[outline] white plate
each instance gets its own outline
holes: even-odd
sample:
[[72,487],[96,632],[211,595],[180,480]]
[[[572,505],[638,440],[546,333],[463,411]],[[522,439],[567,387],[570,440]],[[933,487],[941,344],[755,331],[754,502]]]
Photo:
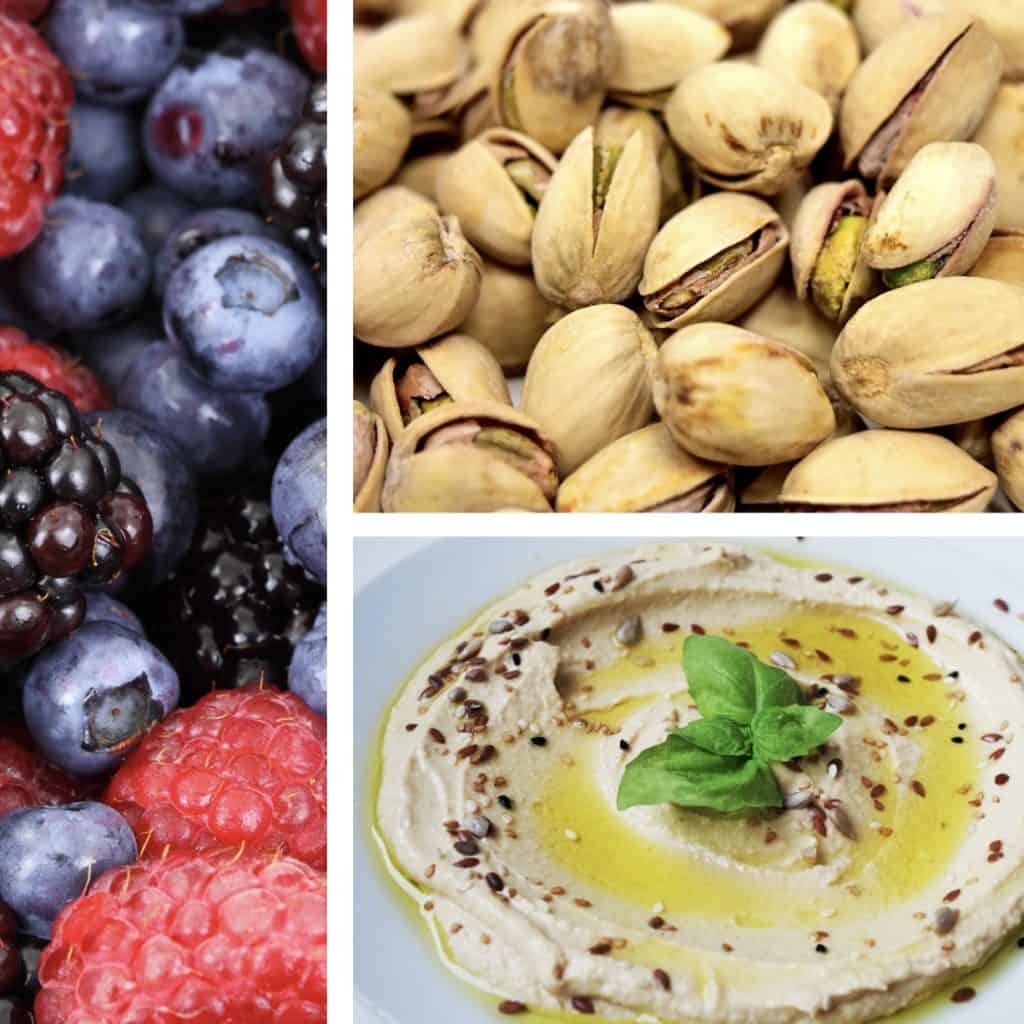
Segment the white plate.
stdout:
[[[633,540],[487,538],[438,541],[379,572],[381,546],[396,543],[386,539],[356,540],[355,579],[375,578],[357,593],[355,604],[356,824],[355,859],[355,975],[357,1024],[492,1024],[503,1017],[459,982],[443,966],[412,904],[387,876],[371,837],[374,757],[378,732],[389,704],[420,659],[480,609],[548,565],[638,544]],[[862,572],[939,600],[958,598],[958,609],[1024,651],[1024,578],[1024,545],[1011,540],[781,539],[739,543],[797,555],[803,558]],[[1010,946],[994,969],[982,971],[975,1000],[958,1006],[946,1003],[890,1019],[895,1024],[1020,1024],[1024,995],[1024,952]],[[998,611],[992,602],[1000,596],[1011,604],[1011,614]]]

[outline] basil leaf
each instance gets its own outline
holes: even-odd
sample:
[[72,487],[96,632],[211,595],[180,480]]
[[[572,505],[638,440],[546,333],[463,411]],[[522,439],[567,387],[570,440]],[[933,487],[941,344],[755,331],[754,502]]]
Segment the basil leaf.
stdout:
[[750,652],[720,637],[693,634],[684,641],[682,662],[690,694],[703,718],[721,716],[744,725],[749,724],[757,710],[757,691],[754,664],[756,660]]
[[757,710],[772,707],[783,707],[791,705],[802,705],[804,698],[803,692],[797,683],[783,670],[754,658],[755,687]]
[[783,762],[805,755],[823,743],[843,723],[840,716],[822,711],[815,707],[791,705],[787,707],[769,707],[758,712],[752,721],[753,745],[754,753],[757,758],[770,762]]
[[723,717],[717,717],[696,719],[673,733],[705,751],[727,756],[750,757],[752,750],[752,738],[750,729]]
[[617,794],[617,807],[621,811],[633,806],[672,803],[682,806],[704,808],[726,813],[755,808],[776,808],[782,806],[783,798],[773,774],[767,765],[752,759],[725,756],[703,750],[674,732],[662,743],[643,751],[626,766]]

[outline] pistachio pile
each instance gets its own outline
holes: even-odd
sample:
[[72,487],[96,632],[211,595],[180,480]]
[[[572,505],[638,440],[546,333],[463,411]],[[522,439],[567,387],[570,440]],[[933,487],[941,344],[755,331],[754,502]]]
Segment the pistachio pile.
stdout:
[[354,0],[354,322],[357,402],[354,411],[354,506],[358,511],[717,512],[740,511],[971,511],[1024,509],[1024,4],[1018,0],[491,0]]

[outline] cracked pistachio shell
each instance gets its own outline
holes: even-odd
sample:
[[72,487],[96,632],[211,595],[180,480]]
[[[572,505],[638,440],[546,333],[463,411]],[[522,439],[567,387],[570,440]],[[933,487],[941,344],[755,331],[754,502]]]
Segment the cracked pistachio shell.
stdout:
[[470,242],[492,258],[514,266],[528,266],[531,260],[531,243],[536,207],[558,163],[552,154],[526,135],[496,127],[465,144],[441,165],[436,180],[438,203],[445,213],[455,215]]
[[784,6],[786,0],[669,0],[673,5],[700,12],[715,19],[729,31],[736,51],[740,51],[753,47],[770,21]]
[[826,442],[798,463],[788,475],[779,498],[792,511],[824,512],[837,511],[984,512],[996,492],[996,477],[949,440],[936,434],[881,429],[863,431]]
[[974,140],[988,151],[995,163],[998,183],[995,231],[1024,234],[1024,81],[1001,84]]
[[485,259],[479,299],[462,326],[462,330],[476,338],[489,349],[507,375],[518,375],[524,371],[539,340],[559,312],[540,292],[531,272],[509,268]]
[[[448,404],[413,421],[396,440],[388,465],[381,499],[384,512],[487,512],[512,509],[547,513],[557,492],[558,479],[554,469],[554,445],[531,418],[505,405],[483,401]],[[466,430],[465,443],[441,443],[442,437]],[[479,443],[478,427],[493,435],[487,443]],[[534,476],[523,470],[532,462]]]
[[355,335],[363,341],[384,348],[403,347],[419,344],[456,328],[467,316],[477,301],[482,270],[479,256],[463,236],[456,218],[441,216],[432,203],[408,189],[390,186],[375,193],[358,206],[354,218],[354,252],[353,295]]
[[470,23],[481,5],[481,0],[397,0],[397,5],[401,13],[409,15],[416,14],[433,14],[443,18],[457,31],[464,31]]
[[[457,402],[484,400],[511,405],[507,382],[497,361],[487,348],[470,335],[460,333],[447,336],[416,348],[415,353],[419,361],[430,373],[446,397]],[[396,371],[404,371],[408,362],[390,357],[372,381],[370,393],[372,407],[381,416],[392,440],[396,440],[406,425],[419,414],[403,415],[397,389]]]
[[517,6],[517,16],[502,24],[502,37],[490,73],[490,96],[499,124],[525,133],[559,155],[583,128],[594,123],[604,102],[607,83],[618,59],[618,46],[607,0],[550,0],[542,4],[528,3]]
[[672,138],[694,161],[699,174],[708,182],[728,190],[753,192],[765,196],[777,195],[794,183],[826,142],[832,129],[832,114],[827,102],[817,93],[761,67],[737,61],[723,61],[693,70],[678,83],[663,112]]
[[443,151],[435,153],[430,153],[405,161],[394,178],[393,184],[407,188],[436,203],[436,178],[439,167],[452,154]]
[[617,101],[660,110],[672,88],[690,69],[719,60],[728,50],[732,41],[728,31],[712,17],[670,3],[636,0],[615,4],[612,9],[612,22],[619,41],[620,57],[608,81],[609,95]]
[[697,458],[677,446],[663,423],[654,423],[621,437],[595,454],[563,481],[559,489],[556,508],[558,512],[732,512],[735,504],[729,467]]
[[522,394],[521,409],[538,423],[556,445],[560,473],[564,477],[616,439],[647,424],[653,416],[650,375],[658,351],[655,342],[636,314],[622,305],[596,305],[567,314],[544,333],[529,362]]
[[732,321],[750,308],[770,290],[786,262],[789,233],[776,211],[764,201],[747,194],[724,192],[704,197],[680,211],[661,228],[647,251],[639,291],[658,328],[676,328],[694,322]]
[[834,113],[838,108],[841,96],[860,63],[860,45],[856,31],[848,16],[836,6],[823,0],[801,0],[784,8],[772,21],[761,40],[755,57],[759,65],[814,90],[825,98]]
[[760,466],[798,459],[828,437],[837,426],[832,406],[808,358],[792,348],[727,324],[695,324],[675,332],[661,347],[656,365],[653,388],[656,409],[678,444],[700,457],[735,465]]
[[1024,404],[1024,289],[983,278],[952,277],[918,283],[882,294],[863,307],[847,324],[834,347],[831,363],[832,380],[839,391],[863,416],[884,426],[906,428],[945,426],[994,414]]
[[411,118],[406,107],[392,95],[379,88],[356,84],[354,89],[353,152],[354,194],[357,200],[387,182],[397,171],[411,139]]
[[462,75],[467,65],[468,51],[459,33],[440,15],[427,13],[395,18],[368,32],[358,34],[354,41],[354,78],[357,83],[372,85],[400,96],[419,94],[448,87]]
[[980,277],[998,281],[1024,288],[1024,235],[1008,235],[1004,236],[992,236],[969,274],[973,277]]
[[1018,410],[1001,424],[992,434],[991,441],[997,474],[1001,485],[1010,501],[1020,510],[1024,510],[1024,410]]
[[897,32],[867,57],[849,84],[840,109],[839,127],[846,168],[856,167],[863,178],[877,179],[883,188],[897,178],[917,151],[930,142],[969,139],[978,128],[999,83],[1002,66],[999,48],[981,22],[961,14],[942,14],[915,20]]
[[569,308],[624,300],[632,294],[641,275],[644,256],[657,230],[661,198],[659,173],[649,136],[637,131],[620,152],[595,146],[593,128],[587,127],[574,139],[560,161],[539,205],[532,235],[532,261],[538,288],[552,303]]
[[389,450],[388,436],[381,418],[357,401],[353,401],[353,512],[379,512],[381,492]]
[[882,200],[876,214],[862,241],[862,254],[871,267],[886,272],[882,277],[890,287],[898,286],[899,277],[891,272],[900,271],[903,277],[913,275],[923,279],[964,274],[975,264],[991,234],[996,218],[996,168],[986,149],[972,142],[945,142],[926,145],[915,154],[889,193]]

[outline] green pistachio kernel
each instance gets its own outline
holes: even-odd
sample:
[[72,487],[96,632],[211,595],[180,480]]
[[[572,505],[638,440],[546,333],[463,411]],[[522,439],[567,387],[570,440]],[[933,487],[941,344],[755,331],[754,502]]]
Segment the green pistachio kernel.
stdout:
[[513,182],[523,195],[528,204],[535,210],[538,206],[551,177],[536,162],[525,157],[509,161],[505,166],[507,173]]
[[603,210],[607,196],[618,161],[622,154],[623,149],[619,146],[604,147],[595,145],[594,150],[593,181],[593,207],[595,212]]
[[844,299],[854,273],[862,240],[867,228],[867,218],[859,214],[846,214],[840,217],[834,229],[827,238],[816,263],[811,282],[812,298],[820,310],[832,320],[838,320],[841,314]]
[[942,267],[938,261],[921,260],[901,268],[887,270],[882,273],[882,279],[887,288],[894,289],[934,278]]

